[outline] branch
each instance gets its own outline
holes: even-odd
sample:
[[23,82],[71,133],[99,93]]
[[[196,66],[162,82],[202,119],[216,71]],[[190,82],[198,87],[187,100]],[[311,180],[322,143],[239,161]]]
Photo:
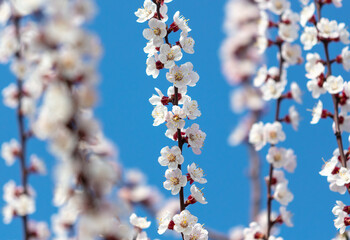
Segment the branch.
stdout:
[[[19,155],[21,174],[21,183],[24,190],[24,194],[28,194],[28,189],[27,185],[28,179],[28,175],[26,163],[26,152],[27,136],[25,128],[24,117],[22,111],[22,100],[24,95],[23,92],[23,79],[19,79],[17,76],[16,80],[18,91],[18,99],[17,116],[17,120],[21,150]],[[18,43],[22,42],[21,41],[20,30],[20,23],[21,17],[13,17],[13,23],[15,27],[15,32]],[[24,239],[27,240],[29,239],[28,220],[28,215],[23,215],[25,216],[21,216],[23,228]],[[16,60],[21,60],[22,56],[20,47],[15,56]]]
[[[270,236],[270,233],[274,223],[271,220],[272,205],[273,197],[271,194],[272,182],[272,180],[274,168],[272,164],[270,164],[269,173],[268,189],[267,198],[267,209],[268,219],[267,236],[267,240]],[[279,67],[279,73],[278,80],[280,80],[282,75],[284,60],[282,56],[282,49],[281,47],[282,45],[281,42],[278,46],[280,56]],[[277,99],[276,104],[275,121],[280,121],[279,117],[280,113],[281,101],[282,103],[283,98],[281,97]]]
[[[344,154],[344,150],[341,132],[340,130],[339,117],[339,102],[337,96],[334,94],[332,94],[332,99],[333,103],[334,111],[333,119],[335,124],[335,134],[337,143],[339,150],[341,161],[341,163],[343,167],[347,167],[346,160],[346,158]],[[327,77],[331,75],[332,75],[332,71],[331,62],[329,54],[329,42],[327,41],[321,40],[321,41],[323,45],[326,58],[327,72]],[[322,5],[317,0],[313,0],[315,1],[316,9],[317,9],[318,21],[320,21],[321,17],[321,11]]]

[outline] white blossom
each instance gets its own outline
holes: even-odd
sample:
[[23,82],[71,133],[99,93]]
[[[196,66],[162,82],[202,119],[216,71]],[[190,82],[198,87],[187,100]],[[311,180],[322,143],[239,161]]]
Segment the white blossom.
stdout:
[[342,212],[344,211],[345,213],[344,208],[346,205],[341,201],[336,201],[336,205],[333,207],[332,212],[334,215],[338,215]]
[[154,119],[153,127],[154,126],[158,126],[163,123],[165,122],[167,114],[168,114],[168,108],[163,105],[157,105],[152,112],[152,116]]
[[341,57],[341,62],[345,70],[348,71],[350,70],[350,53],[348,45],[347,47],[342,48]]
[[30,234],[28,234],[33,236],[35,237],[31,237],[30,240],[48,240],[50,236],[50,233],[49,228],[46,222],[36,222],[32,220],[31,219],[28,223],[28,230]]
[[275,197],[273,198],[281,204],[285,206],[289,204],[293,199],[294,197],[292,193],[291,193],[287,187],[287,184],[283,183],[285,184],[279,184],[277,185],[273,196]]
[[267,161],[275,167],[273,168],[280,168],[284,166],[287,160],[285,155],[287,150],[283,148],[271,147],[268,152],[267,156],[266,157]]
[[166,75],[168,81],[174,84],[174,86],[179,88],[184,87],[187,85],[191,86],[195,86],[199,79],[199,75],[195,72],[193,71],[193,67],[192,63],[188,62],[179,67],[175,65],[169,71]]
[[323,87],[331,94],[335,94],[341,92],[343,89],[343,85],[344,81],[342,77],[340,76],[336,77],[331,75],[332,76],[327,77],[326,82],[324,82]]
[[151,224],[151,222],[146,220],[148,219],[147,218],[139,217],[134,213],[130,216],[130,218],[129,219],[131,224],[136,227],[143,229],[149,228],[149,227]]
[[34,154],[33,153],[30,157],[30,168],[29,166],[30,171],[31,171],[38,174],[45,175],[47,172],[46,167],[44,162]]
[[166,125],[169,129],[182,129],[185,125],[185,120],[186,115],[181,107],[177,106],[173,106],[171,112],[168,112],[165,118],[166,122],[167,122]]
[[21,147],[17,140],[13,139],[9,142],[6,142],[2,144],[1,149],[1,156],[5,161],[6,165],[9,166],[13,165],[16,159],[21,153]]
[[195,42],[193,38],[188,36],[188,32],[182,32],[180,37],[180,41],[179,41],[182,48],[184,52],[188,53],[189,54],[194,54],[194,48]]
[[346,228],[345,221],[344,221],[347,216],[348,218],[348,214],[344,212],[341,212],[334,221],[334,225],[338,230],[339,228],[339,233],[342,234],[344,233]]
[[163,39],[167,34],[166,26],[165,23],[154,18],[152,18],[149,22],[149,27],[151,28],[146,29],[143,31],[143,35],[146,39],[150,41],[152,40],[154,45],[160,47],[164,40]]
[[177,61],[181,60],[183,55],[180,47],[176,45],[171,47],[167,44],[163,44],[160,48],[159,60],[163,63],[165,68],[169,69],[175,66],[175,61]]
[[195,123],[194,122],[191,127],[186,129],[186,135],[188,138],[188,143],[191,147],[194,153],[197,154],[201,154],[201,149],[203,146],[206,136],[206,134],[199,129],[199,125]]
[[291,219],[292,218],[292,214],[291,212],[286,210],[286,207],[282,206],[279,208],[281,217],[283,222],[284,223],[289,227],[293,227],[293,223]]
[[3,101],[4,105],[10,108],[16,108],[18,105],[18,93],[19,95],[18,89],[16,84],[12,83],[6,87],[2,90]]
[[344,44],[350,44],[350,38],[349,40],[350,34],[347,29],[344,23],[340,23],[338,26],[339,36],[340,41]]
[[199,109],[198,110],[198,105],[197,101],[193,100],[189,100],[187,97],[183,105],[183,108],[184,112],[188,118],[192,120],[196,119],[196,118],[201,116],[201,113]]
[[261,122],[257,122],[259,123],[254,123],[251,128],[249,135],[249,142],[254,145],[256,150],[258,151],[262,149],[265,146],[266,142],[266,138],[264,132],[264,124]]
[[282,56],[285,61],[289,64],[294,65],[300,62],[301,62],[302,58],[301,53],[301,49],[299,45],[291,45],[291,44],[287,42],[282,45]]
[[152,18],[156,12],[157,8],[156,4],[151,0],[145,0],[144,3],[143,8],[139,8],[135,14],[138,17],[137,22],[142,23]]
[[161,156],[158,158],[158,162],[163,166],[168,166],[170,170],[171,169],[173,170],[178,168],[178,165],[181,165],[184,161],[180,148],[178,146],[174,146],[170,149],[167,145],[166,147],[162,148],[161,152]]
[[264,238],[264,234],[262,233],[263,231],[260,225],[256,222],[252,222],[249,224],[249,228],[245,228],[243,231],[244,237],[245,240],[255,240],[253,239],[263,240]]
[[307,23],[313,16],[315,12],[315,5],[313,2],[308,6],[303,7],[303,8],[300,14],[300,23],[304,28]]
[[168,228],[170,221],[172,221],[172,214],[170,212],[166,211],[159,219],[158,234],[162,234],[165,233],[165,232]]
[[264,134],[266,137],[266,141],[271,144],[276,144],[281,141],[284,141],[286,138],[284,131],[283,133],[282,124],[279,122],[275,122],[273,123],[267,123],[264,127]]
[[148,58],[146,62],[147,65],[146,72],[147,75],[150,76],[152,75],[153,78],[157,78],[159,75],[159,70],[157,62],[153,56],[152,56]]
[[294,130],[298,130],[298,128],[300,120],[300,116],[294,105],[292,105],[289,109],[288,114],[289,112],[288,117],[288,118]]
[[333,157],[332,157],[330,161],[325,162],[325,163],[322,169],[319,173],[319,174],[323,176],[328,176],[326,177],[330,176],[339,162],[337,158]]
[[171,194],[174,195],[178,194],[181,188],[182,187],[186,186],[187,182],[187,177],[182,175],[182,173],[180,169],[176,169],[172,170],[168,169],[165,173],[165,176],[167,180],[163,183],[164,188],[168,190],[171,190]]
[[334,20],[330,21],[329,19],[325,18],[321,18],[319,22],[317,24],[317,28],[319,31],[319,36],[325,38],[330,38],[334,39],[338,37],[339,37],[338,23]]
[[191,192],[191,196],[198,202],[202,204],[207,204],[207,202],[204,196],[202,191],[193,184],[190,189]]
[[207,182],[207,181],[204,177],[203,179],[204,174],[203,170],[201,168],[197,167],[195,163],[191,163],[193,164],[187,166],[187,170],[192,180],[199,183],[203,184]]
[[280,15],[285,11],[290,8],[290,2],[287,0],[273,0],[269,1],[267,6],[269,10],[278,15]]
[[344,186],[346,184],[350,183],[350,170],[346,169],[348,168],[341,167],[339,170],[338,174],[335,176],[337,176],[336,180],[336,184],[339,186]]
[[183,210],[180,214],[176,214],[173,218],[174,224],[175,222],[174,230],[180,233],[186,234],[184,235],[190,234],[193,227],[197,222],[198,221],[197,217],[193,216],[188,210]]
[[305,27],[304,30],[305,31],[301,34],[300,39],[301,42],[304,46],[304,50],[309,50],[318,43],[317,32],[317,31],[316,27]]
[[208,240],[208,231],[205,229],[204,229],[202,225],[198,223],[196,223],[192,228],[191,232],[188,234],[184,235],[184,239],[187,240]]
[[295,41],[298,37],[299,26],[296,24],[289,24],[279,23],[278,34],[283,40],[287,42],[291,42]]
[[190,32],[191,30],[188,26],[188,20],[186,19],[182,16],[180,16],[180,12],[178,10],[174,15],[173,19],[176,27],[177,28],[181,29],[184,32]]
[[292,97],[297,103],[302,104],[302,97],[301,99],[302,93],[299,86],[296,82],[292,82],[291,85],[291,91]]
[[255,87],[259,87],[263,85],[267,79],[268,73],[266,65],[262,65],[264,66],[260,67],[254,79],[253,83]]

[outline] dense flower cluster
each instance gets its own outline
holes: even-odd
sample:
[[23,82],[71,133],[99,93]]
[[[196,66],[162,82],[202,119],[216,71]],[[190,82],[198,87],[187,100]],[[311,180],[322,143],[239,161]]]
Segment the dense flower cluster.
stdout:
[[221,51],[222,70],[229,84],[237,85],[230,95],[231,108],[235,114],[244,114],[236,127],[229,136],[229,144],[235,146],[243,143],[247,144],[250,155],[250,167],[251,195],[251,218],[254,219],[259,213],[261,207],[260,158],[258,154],[248,141],[248,137],[251,126],[261,118],[265,107],[265,103],[261,97],[261,91],[253,86],[253,79],[261,60],[261,54],[256,43],[259,36],[259,31],[260,11],[257,4],[253,1],[247,0],[231,0],[226,4],[225,11],[224,29],[227,36],[221,47]]
[[[333,120],[333,129],[338,147],[334,151],[331,159],[327,161],[320,172],[320,175],[326,176],[329,183],[330,190],[344,195],[349,189],[349,172],[348,165],[349,155],[348,150],[344,149],[343,132],[350,132],[350,115],[348,114],[350,109],[350,83],[344,80],[341,75],[335,75],[332,70],[334,64],[342,65],[345,71],[349,71],[349,52],[347,46],[343,48],[340,53],[332,58],[330,48],[334,43],[338,42],[346,45],[350,44],[350,35],[344,23],[339,23],[335,20],[331,20],[322,16],[322,9],[328,4],[333,4],[337,7],[342,7],[342,0],[338,1],[317,1],[305,4],[301,13],[301,23],[304,27],[304,31],[300,39],[304,46],[304,50],[311,50],[315,45],[320,44],[323,49],[323,55],[316,52],[307,54],[307,61],[305,67],[308,80],[307,87],[311,93],[313,98],[318,99],[325,94],[330,94],[333,102],[333,112],[325,109],[320,99],[312,112],[312,117],[311,124],[317,124],[321,119],[330,118]],[[345,229],[349,224],[347,208],[341,201],[337,201],[337,206],[333,208],[333,213],[336,217],[334,224],[340,233],[335,239],[344,239],[346,234]]]
[[37,33],[37,24],[32,19],[34,13],[43,7],[43,1],[21,1],[5,0],[0,2],[0,11],[1,15],[0,22],[1,27],[0,34],[0,62],[3,64],[9,64],[11,71],[14,75],[16,80],[2,90],[3,102],[5,106],[16,110],[16,115],[19,135],[18,140],[12,139],[8,142],[3,143],[1,147],[1,155],[8,167],[18,163],[20,170],[21,180],[18,186],[13,179],[6,183],[3,188],[3,198],[6,203],[2,209],[3,215],[3,220],[5,224],[11,223],[13,218],[17,217],[21,218],[23,226],[23,239],[29,240],[45,240],[50,238],[50,232],[46,222],[37,222],[30,219],[30,215],[36,211],[36,204],[35,202],[36,192],[28,182],[29,175],[37,174],[42,175],[46,174],[46,169],[45,164],[36,154],[31,154],[30,158],[27,157],[27,142],[32,136],[30,122],[34,116],[38,90],[35,85],[35,77],[32,77],[30,67],[37,59],[37,55],[33,54],[33,38]]
[[[208,239],[208,232],[198,223],[198,219],[186,209],[190,205],[198,202],[203,204],[207,203],[201,190],[194,185],[191,186],[191,193],[186,201],[184,198],[184,188],[189,181],[191,185],[195,181],[201,184],[207,182],[203,177],[203,170],[194,164],[188,166],[188,174],[183,174],[182,166],[184,162],[184,158],[182,152],[183,145],[187,143],[195,154],[200,154],[203,146],[206,135],[200,128],[198,124],[194,123],[186,128],[186,119],[193,120],[202,115],[198,106],[198,102],[187,95],[187,87],[195,87],[199,79],[199,75],[194,70],[193,64],[189,62],[179,65],[177,62],[181,60],[183,56],[183,52],[190,54],[194,54],[194,40],[189,34],[191,30],[186,19],[177,12],[173,15],[173,22],[168,26],[166,23],[168,19],[167,12],[168,8],[166,4],[173,0],[167,0],[163,1],[159,0],[145,0],[144,4],[144,8],[139,9],[135,14],[138,18],[137,22],[144,22],[148,21],[148,27],[143,31],[143,35],[148,41],[147,45],[143,50],[148,54],[146,74],[155,78],[159,77],[160,70],[167,69],[166,78],[172,85],[168,88],[166,96],[161,90],[156,88],[157,96],[155,93],[149,100],[154,107],[152,114],[154,121],[153,125],[158,126],[165,123],[167,129],[165,135],[172,140],[178,142],[177,146],[167,146],[161,149],[161,155],[158,159],[159,164],[168,168],[165,172],[165,180],[163,184],[164,188],[170,191],[172,195],[180,194],[180,213],[174,215],[166,211],[160,218],[158,233],[163,234],[168,228],[182,234],[183,239]],[[175,44],[171,44],[168,39],[169,34],[178,32],[181,31],[179,40]],[[140,232],[138,237],[145,236],[145,232]],[[172,107],[168,109],[170,103]],[[139,218],[138,221],[144,221]]]
[[[1,1],[0,7],[2,24],[6,25],[1,34],[0,58],[3,63],[11,60],[11,69],[18,79],[17,85],[12,84],[3,90],[4,104],[13,108],[17,107],[20,131],[20,144],[15,139],[3,144],[1,151],[7,165],[12,165],[17,157],[21,159],[24,186],[17,186],[11,181],[5,185],[4,198],[8,205],[4,207],[5,222],[10,222],[13,215],[22,216],[26,224],[25,239],[49,239],[49,233],[45,223],[28,221],[27,216],[35,211],[35,192],[26,182],[26,176],[30,173],[45,174],[46,168],[42,161],[35,155],[30,156],[30,164],[25,165],[25,142],[30,135],[48,141],[50,152],[60,161],[55,171],[56,183],[53,204],[59,208],[59,212],[52,217],[52,228],[56,239],[94,239],[102,237],[106,239],[129,239],[133,233],[119,215],[120,211],[117,206],[107,198],[120,178],[120,168],[115,159],[116,155],[114,147],[104,136],[99,124],[93,115],[93,109],[96,99],[96,85],[99,79],[96,71],[101,51],[99,39],[84,28],[84,24],[94,16],[96,7],[93,0],[78,0],[14,1]],[[28,130],[24,129],[25,117],[28,118]]]
[[257,4],[252,1],[246,0],[230,0],[226,6],[226,18],[224,23],[224,27],[227,37],[221,47],[221,56],[223,73],[230,84],[239,85],[240,87],[235,89],[231,95],[231,107],[235,113],[241,113],[247,110],[251,113],[246,115],[238,126],[231,135],[229,141],[231,145],[237,145],[247,140],[251,124],[258,120],[266,103],[261,98],[261,92],[252,86],[252,78],[256,73],[258,66],[261,61],[261,53],[256,43],[260,36],[262,30],[259,24],[261,18],[261,14]]
[[[291,2],[284,0],[271,0],[269,1],[257,1],[260,9],[259,36],[256,44],[262,53],[268,48],[274,46],[278,48],[277,58],[279,63],[278,67],[273,66],[269,68],[265,65],[260,67],[253,81],[253,85],[260,90],[262,100],[268,102],[276,99],[276,110],[274,122],[268,123],[258,122],[253,124],[250,130],[249,137],[249,141],[259,152],[265,145],[270,144],[266,159],[270,166],[269,170],[269,174],[266,178],[267,186],[267,212],[266,216],[267,220],[265,226],[262,225],[257,222],[252,222],[249,227],[243,230],[244,239],[283,239],[274,237],[273,225],[285,223],[288,226],[292,226],[291,219],[291,213],[286,210],[286,206],[292,201],[294,197],[288,187],[288,182],[282,169],[292,173],[296,167],[296,157],[293,150],[276,146],[285,140],[286,136],[283,129],[282,123],[291,124],[294,129],[298,128],[300,117],[293,104],[289,109],[288,114],[281,118],[280,116],[282,100],[291,99],[301,104],[301,91],[296,82],[291,83],[288,90],[286,91],[288,83],[287,78],[287,69],[288,67],[302,62],[301,49],[299,45],[293,43],[298,37],[299,23],[299,15],[291,10]],[[277,218],[272,212],[272,207],[273,199],[283,206],[281,206]],[[278,20],[274,21],[272,14],[277,15]],[[271,38],[275,35],[275,39]]]
[[[234,227],[227,236],[206,230],[193,213],[190,205],[208,204],[200,185],[207,183],[203,169],[195,163],[185,161],[183,150],[186,145],[197,155],[201,154],[206,136],[198,124],[187,122],[201,116],[198,102],[188,95],[188,90],[196,86],[200,78],[192,62],[181,62],[185,53],[194,54],[194,41],[188,21],[178,11],[170,17],[167,5],[174,0],[144,0],[143,7],[135,11],[138,23],[148,23],[142,34],[147,41],[144,51],[147,55],[146,74],[156,79],[164,72],[169,88],[161,90],[157,88],[149,100],[152,107],[153,126],[163,125],[169,143],[160,150],[157,163],[164,168],[164,181],[162,185],[170,194],[169,198],[162,195],[157,187],[149,185],[144,174],[136,169],[125,170],[118,161],[118,150],[105,136],[100,124],[94,115],[99,78],[98,67],[102,51],[99,38],[88,30],[88,22],[94,18],[96,7],[95,0],[0,0],[0,62],[9,66],[15,80],[2,90],[3,105],[15,110],[19,135],[1,144],[1,157],[7,167],[19,167],[20,182],[10,178],[3,186],[3,222],[8,225],[16,218],[23,222],[23,240],[96,240],[149,240],[146,230],[152,225],[150,220],[135,213],[140,206],[149,216],[158,220],[158,234],[173,233],[185,240],[227,239],[232,240],[281,240],[279,226],[293,227],[292,214],[286,209],[295,197],[288,186],[288,174],[294,172],[297,165],[294,149],[281,146],[286,139],[285,124],[297,131],[301,117],[293,104],[282,115],[282,103],[291,102],[302,103],[301,91],[297,83],[288,81],[288,67],[303,63],[302,50],[309,51],[319,44],[323,52],[307,53],[305,65],[307,82],[306,87],[317,102],[312,111],[311,124],[317,124],[323,119],[332,119],[337,148],[318,174],[326,177],[331,191],[350,195],[350,146],[350,136],[345,142],[344,135],[350,133],[350,84],[340,73],[334,74],[334,69],[350,71],[350,32],[345,24],[322,16],[322,10],[328,5],[342,8],[342,0],[300,0],[303,9],[300,14],[293,12],[291,0],[227,0],[224,30],[227,36],[221,47],[222,70],[229,84],[236,86],[229,97],[234,113],[245,114],[229,138],[230,145],[247,144],[251,160],[250,174],[252,185],[251,221],[248,227]],[[28,148],[28,142],[33,138],[48,142],[48,151],[58,160],[54,172],[55,185],[53,203],[57,211],[51,218],[51,224],[34,220],[33,215],[39,207],[35,200],[41,197],[28,178],[49,173],[43,159]],[[333,240],[350,239],[350,207],[341,201],[337,201],[331,212],[335,215],[334,226],[340,231]],[[270,172],[264,179],[267,186],[267,209],[261,210],[260,156],[261,152],[265,153]],[[277,65],[272,59],[267,61],[270,66],[263,63],[265,52],[277,48]],[[268,106],[276,104],[273,121],[264,122]],[[335,55],[331,55],[331,47],[336,44],[345,44]],[[331,95],[333,110],[324,109],[329,105],[322,98]],[[295,43],[299,36],[300,25],[302,29],[300,40],[302,47]]]
[[40,53],[41,60],[36,69],[43,92],[42,101],[37,115],[33,123],[33,132],[38,138],[49,141],[51,151],[60,162],[56,169],[56,185],[54,197],[54,204],[59,207],[58,213],[52,217],[53,231],[58,239],[72,237],[72,228],[77,229],[74,233],[78,239],[95,239],[100,236],[106,239],[118,239],[129,238],[133,233],[121,219],[119,215],[120,210],[108,197],[120,179],[120,169],[115,160],[116,152],[113,146],[104,136],[102,130],[93,113],[93,109],[96,99],[96,85],[99,79],[96,71],[101,52],[99,39],[84,28],[84,24],[95,15],[95,3],[89,0],[77,1],[68,1],[51,1],[47,6],[45,20],[40,29]]

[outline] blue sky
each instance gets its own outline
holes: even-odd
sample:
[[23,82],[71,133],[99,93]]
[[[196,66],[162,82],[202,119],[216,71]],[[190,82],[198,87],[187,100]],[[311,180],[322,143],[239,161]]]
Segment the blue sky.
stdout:
[[[189,210],[199,217],[199,221],[209,227],[224,232],[236,225],[249,225],[249,185],[247,179],[248,166],[246,147],[228,147],[227,140],[229,133],[236,125],[238,118],[231,112],[229,104],[229,95],[231,88],[226,82],[221,74],[218,50],[224,37],[222,26],[225,0],[198,0],[176,0],[168,5],[170,14],[178,10],[190,20],[189,24],[193,30],[191,35],[196,40],[195,55],[186,55],[182,61],[191,61],[201,77],[196,87],[190,88],[188,94],[199,103],[203,116],[196,121],[207,134],[205,145],[202,155],[198,156],[185,149],[185,163],[197,162],[205,171],[208,181],[204,189],[209,205],[193,205]],[[100,35],[106,53],[100,67],[102,78],[100,89],[101,96],[96,112],[104,127],[106,135],[118,145],[121,161],[126,168],[141,168],[147,175],[150,183],[159,187],[166,196],[170,196],[168,191],[161,189],[164,178],[164,168],[157,163],[160,148],[173,143],[164,136],[165,126],[153,127],[151,113],[153,108],[147,100],[154,92],[154,87],[158,87],[165,92],[169,84],[165,77],[165,71],[161,72],[160,77],[155,80],[145,74],[146,55],[143,51],[146,41],[142,36],[142,30],[148,25],[136,23],[135,11],[142,5],[143,1],[110,1],[99,1],[100,11],[91,28]],[[294,214],[295,228],[282,227],[281,235],[286,239],[331,239],[336,233],[333,223],[332,207],[338,199],[347,200],[347,196],[343,197],[336,193],[330,192],[325,178],[321,177],[318,173],[323,163],[322,158],[329,159],[336,145],[329,120],[324,120],[317,126],[310,126],[310,113],[305,110],[312,108],[316,101],[311,98],[305,87],[306,83],[303,66],[295,66],[288,73],[288,79],[299,83],[304,93],[304,105],[298,107],[303,118],[298,132],[294,132],[290,126],[284,127],[288,138],[281,146],[293,148],[298,157],[298,166],[294,174],[287,174],[289,185],[296,199],[288,206]],[[37,203],[40,207],[33,217],[39,220],[48,220],[54,210],[51,206],[52,177],[40,177],[32,176],[30,181],[38,192]],[[0,105],[0,143],[17,136],[14,112]],[[20,221],[16,220],[9,226],[0,224],[1,240],[19,240]],[[345,0],[343,9],[328,7],[324,14],[350,24],[350,15],[346,12],[350,7],[350,3]],[[45,153],[46,145],[35,140],[30,142],[29,151],[43,157],[51,169],[55,161],[51,156]],[[18,165],[8,168],[0,160],[0,182],[1,186],[10,178],[18,180]],[[7,66],[0,66],[0,87],[3,88],[13,81]],[[282,103],[282,117],[287,113],[289,103]],[[335,72],[343,74],[344,80],[349,80],[349,75],[337,68]],[[154,226],[149,231],[151,238],[157,237]],[[264,158],[263,176],[267,174],[266,162]],[[331,49],[333,55],[340,50],[337,46]],[[326,96],[323,102],[331,102],[330,96]],[[272,114],[266,117],[265,121],[272,121]],[[268,57],[275,59],[275,54]],[[298,0],[292,3],[298,5]],[[266,147],[261,153],[266,153]],[[274,110],[273,103],[270,111]]]

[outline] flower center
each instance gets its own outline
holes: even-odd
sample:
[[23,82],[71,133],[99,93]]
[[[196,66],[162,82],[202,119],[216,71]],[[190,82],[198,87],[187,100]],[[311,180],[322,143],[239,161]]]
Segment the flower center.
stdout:
[[190,240],[198,240],[200,238],[199,234],[193,234],[192,236],[191,234]]
[[174,55],[173,51],[172,51],[168,53],[167,58],[168,61],[173,60],[175,59],[175,55]]
[[325,25],[323,31],[328,34],[332,33],[331,32],[331,27],[329,25]]
[[174,154],[170,153],[171,154],[168,154],[167,158],[169,162],[175,162],[176,160],[176,156]]
[[181,119],[178,115],[174,115],[173,118],[173,119],[175,122],[179,122],[180,118]]
[[188,227],[188,223],[186,219],[184,220],[180,223],[180,226],[183,228],[187,228]]
[[285,196],[284,192],[280,192],[277,194],[280,199],[283,199]]
[[154,34],[157,36],[159,36],[161,34],[161,30],[158,28],[154,28],[156,29],[153,29]]
[[278,153],[274,156],[274,160],[277,162],[281,161],[282,159],[282,157],[280,153]]
[[204,174],[202,169],[198,168],[199,169],[195,169],[192,173],[192,175],[196,178],[201,178],[203,175]]
[[173,178],[170,178],[171,183],[174,185],[178,185],[180,181],[179,178],[175,177],[171,177]]
[[275,3],[276,10],[277,9],[282,9],[283,7],[283,6],[282,2],[279,1]]
[[269,133],[270,138],[274,139],[277,138],[277,133],[274,131],[273,131]]
[[277,91],[275,86],[273,85],[269,87],[270,93],[274,95],[274,93],[275,95]]
[[181,71],[177,72],[175,74],[175,81],[181,81],[183,78],[184,77]]
[[196,138],[194,134],[190,134],[189,137],[190,140],[195,141],[196,139]]
[[290,58],[294,57],[293,56],[293,52],[289,50],[289,51],[286,52],[286,55]]
[[333,82],[331,85],[332,90],[336,90],[338,87],[338,86],[337,82]]

